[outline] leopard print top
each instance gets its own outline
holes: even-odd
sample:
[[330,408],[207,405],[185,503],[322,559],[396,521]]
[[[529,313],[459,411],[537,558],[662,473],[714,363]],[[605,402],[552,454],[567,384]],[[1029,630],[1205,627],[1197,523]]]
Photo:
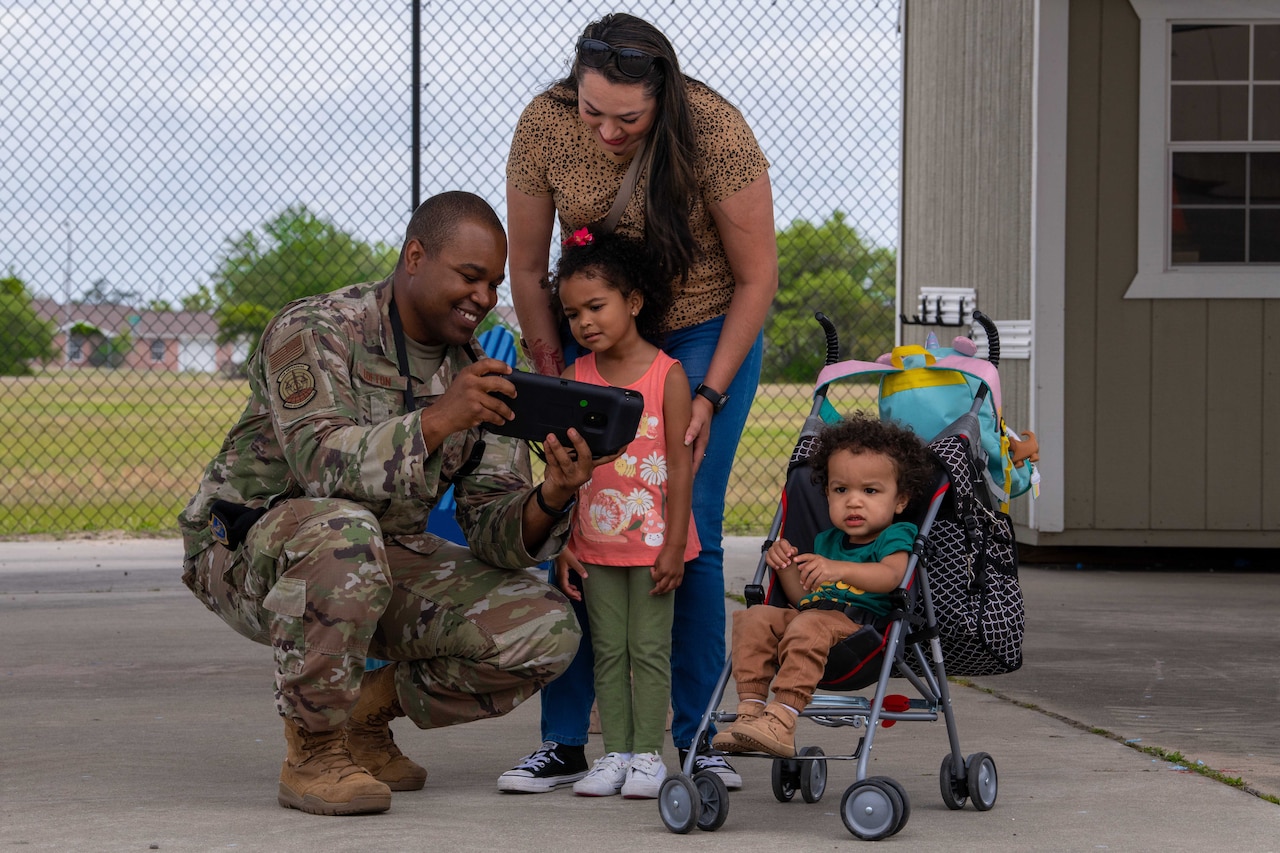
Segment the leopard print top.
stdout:
[[[755,137],[738,110],[703,83],[687,81],[699,157],[700,194],[693,199],[690,226],[698,251],[684,286],[677,284],[665,326],[670,330],[686,328],[726,314],[734,289],[733,274],[708,207],[729,197],[765,173],[769,165]],[[575,92],[563,87],[554,87],[536,97],[524,110],[515,129],[506,171],[507,179],[514,188],[530,196],[553,196],[563,235],[605,217],[614,202],[630,162],[617,163],[595,143],[592,132],[578,117]],[[645,221],[644,197],[647,172],[643,172],[616,229],[622,235],[642,239]]]

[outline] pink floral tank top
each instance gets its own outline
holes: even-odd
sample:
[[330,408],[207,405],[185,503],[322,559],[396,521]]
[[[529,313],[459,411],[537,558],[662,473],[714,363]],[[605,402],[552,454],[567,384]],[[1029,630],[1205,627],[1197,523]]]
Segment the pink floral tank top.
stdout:
[[[660,350],[653,363],[636,383],[625,386],[643,395],[644,407],[635,438],[614,463],[596,468],[590,481],[581,488],[569,545],[580,561],[601,565],[628,566],[652,566],[666,539],[668,457],[663,410],[665,382],[671,367],[678,362]],[[574,362],[576,380],[599,385],[609,385],[597,371],[595,353],[587,353]],[[701,548],[691,514],[684,558],[686,562],[697,556]],[[675,452],[690,452],[681,445]]]

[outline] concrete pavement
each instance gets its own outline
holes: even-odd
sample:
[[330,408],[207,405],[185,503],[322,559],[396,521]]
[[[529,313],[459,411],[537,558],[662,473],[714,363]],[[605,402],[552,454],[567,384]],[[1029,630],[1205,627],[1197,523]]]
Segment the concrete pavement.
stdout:
[[[270,651],[239,638],[198,603],[178,582],[180,545],[175,539],[0,543],[0,844],[16,849],[91,851],[539,850],[590,851],[632,844],[649,850],[854,849],[865,844],[848,833],[839,816],[840,796],[855,777],[852,762],[831,762],[826,796],[817,804],[775,801],[766,759],[737,759],[746,787],[729,795],[729,817],[720,831],[677,836],[665,830],[653,801],[576,798],[566,791],[542,795],[499,795],[494,779],[538,741],[537,701],[503,718],[428,733],[398,723],[396,739],[431,771],[425,791],[396,794],[390,813],[362,818],[318,818],[277,807],[274,792],[284,743],[270,697]],[[999,769],[999,796],[994,810],[949,812],[941,802],[936,776],[948,743],[941,723],[904,723],[877,734],[873,773],[892,776],[906,788],[913,808],[908,825],[885,844],[925,849],[1024,850],[1280,850],[1280,806],[1178,767],[1196,761],[1241,778],[1252,791],[1280,795],[1280,727],[1277,723],[1280,574],[1069,570],[1023,567],[1029,627],[1024,670],[952,688],[963,751],[991,753]],[[758,539],[729,541],[728,588],[735,593],[755,569]],[[805,725],[798,740],[833,753],[850,751],[857,731]],[[1182,765],[1160,760],[1122,743],[1126,740],[1183,754]]]

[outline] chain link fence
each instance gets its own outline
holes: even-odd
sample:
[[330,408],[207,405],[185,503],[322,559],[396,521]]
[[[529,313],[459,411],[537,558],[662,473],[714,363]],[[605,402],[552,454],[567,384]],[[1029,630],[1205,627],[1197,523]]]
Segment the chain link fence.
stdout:
[[[0,329],[0,536],[98,531],[167,532],[247,399],[241,372],[252,330],[289,299],[389,275],[415,195],[464,188],[487,198],[505,220],[504,165],[514,122],[529,98],[566,73],[575,38],[590,19],[621,9],[651,20],[672,39],[686,72],[710,84],[741,109],[771,161],[782,286],[766,330],[765,376],[734,469],[725,530],[762,533],[772,518],[787,457],[805,416],[826,346],[814,310],[833,317],[842,336],[842,356],[874,356],[892,347],[897,233],[900,47],[897,2],[861,0],[599,4],[542,0],[346,4],[313,0],[225,0],[197,7],[170,0],[65,1],[0,7]],[[414,19],[420,19],[420,165],[413,156]],[[496,322],[516,322],[506,303],[495,312]]]

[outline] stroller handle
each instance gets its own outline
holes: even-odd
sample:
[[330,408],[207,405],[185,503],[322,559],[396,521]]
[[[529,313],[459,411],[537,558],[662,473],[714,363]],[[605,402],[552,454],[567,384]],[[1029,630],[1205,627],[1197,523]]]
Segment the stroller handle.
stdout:
[[994,366],[998,367],[1000,358],[999,332],[993,320],[979,310],[973,310],[973,319],[981,325],[986,335],[988,344],[988,361]]
[[826,315],[820,311],[815,313],[814,317],[823,327],[826,339],[826,353],[824,365],[828,366],[839,362],[839,347],[838,334],[835,325]]

